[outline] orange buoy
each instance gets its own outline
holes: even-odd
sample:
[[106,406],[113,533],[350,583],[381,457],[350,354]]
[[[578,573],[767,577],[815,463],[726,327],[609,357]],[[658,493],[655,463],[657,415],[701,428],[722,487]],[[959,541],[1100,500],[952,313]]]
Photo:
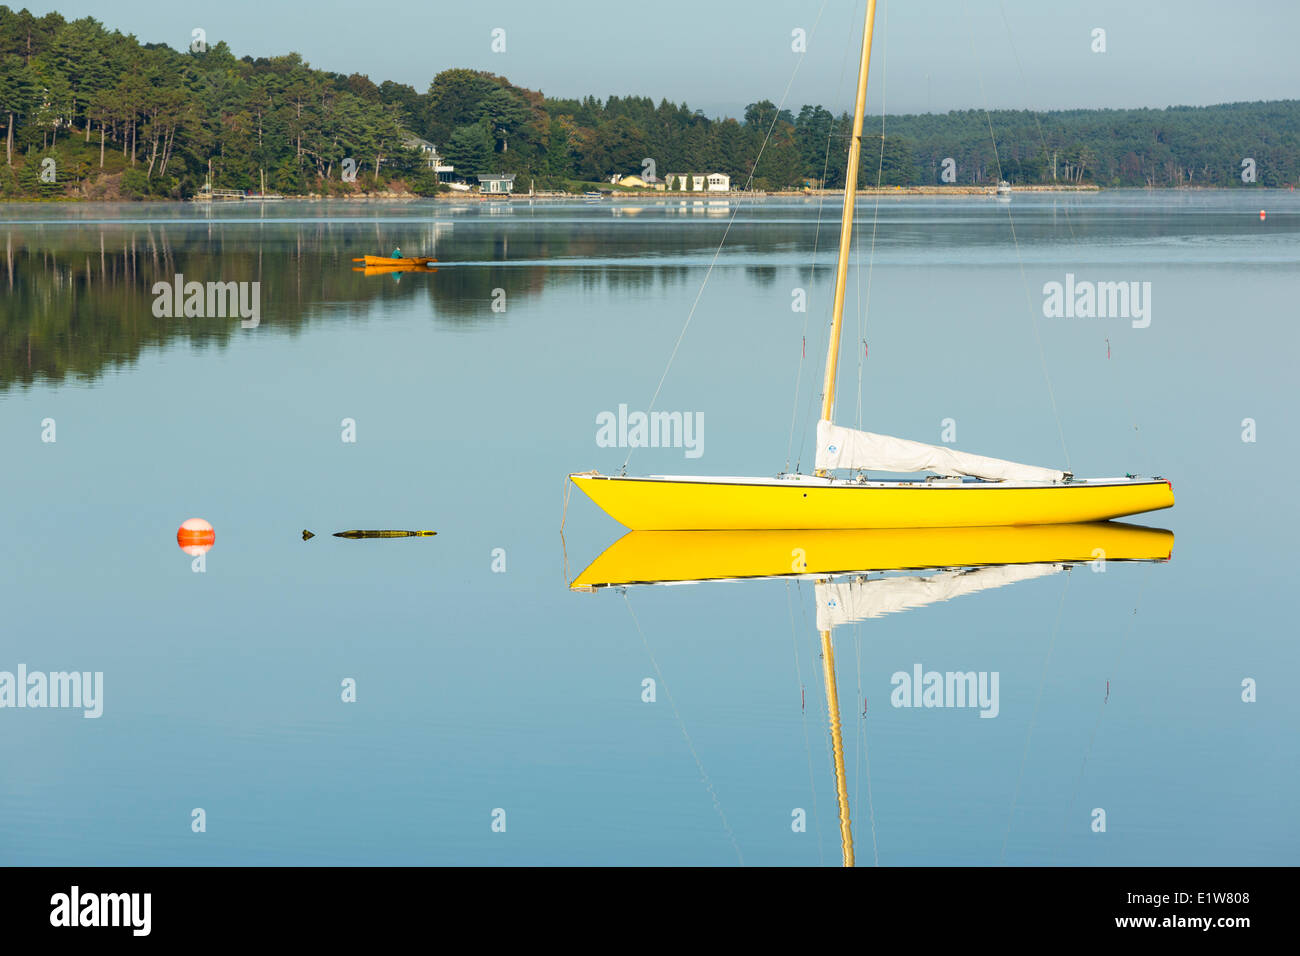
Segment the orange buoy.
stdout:
[[1262,221],[1263,220],[1267,217],[1266,216],[1265,210],[1260,210],[1259,217]]
[[205,520],[200,518],[189,518],[183,522],[177,532],[177,542],[182,551],[191,556],[196,556],[206,553],[215,543],[215,532],[213,526]]

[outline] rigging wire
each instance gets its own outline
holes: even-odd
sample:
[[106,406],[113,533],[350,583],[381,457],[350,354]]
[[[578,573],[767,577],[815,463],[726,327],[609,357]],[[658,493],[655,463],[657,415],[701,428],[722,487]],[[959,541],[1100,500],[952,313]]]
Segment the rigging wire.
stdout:
[[1137,464],[1150,468],[1153,463],[1153,459],[1146,444],[1144,436],[1140,429],[1130,397],[1130,390],[1123,387],[1120,375],[1116,367],[1112,364],[1109,341],[1107,338],[1107,366],[1111,368],[1111,375],[1114,391],[1119,394],[1124,404],[1131,428]]
[[[799,452],[796,462],[796,473],[800,470],[802,456],[807,446],[808,428],[809,422],[813,420],[813,404],[820,399],[820,394],[810,388],[800,439]],[[835,121],[833,116],[827,132],[827,139],[821,183],[822,188],[819,192],[818,221],[818,236],[820,231],[821,221],[821,208],[824,201],[824,189],[828,174],[830,153],[834,137]],[[802,353],[793,404],[790,437],[792,441],[797,412],[804,357]],[[836,86],[837,97],[842,94],[849,56],[853,51],[852,44],[848,44],[842,59],[840,76]],[[806,342],[808,323],[812,309],[805,311],[804,338]],[[814,251],[814,261],[811,272],[812,281],[816,279],[815,246]],[[855,8],[853,12],[854,24],[860,19]],[[788,446],[786,471],[791,450]],[[823,326],[824,330],[829,334],[829,327]],[[820,338],[816,345],[821,346]],[[851,29],[847,35],[852,35]]]
[[[1083,758],[1074,790],[1066,807],[1066,811],[1063,819],[1060,840],[1064,840],[1068,830],[1070,816],[1082,785],[1088,763],[1107,702],[1110,691],[1099,706],[1087,747]],[[1142,582],[1134,609],[1129,621],[1129,625],[1116,653],[1116,659],[1107,673],[1113,674],[1117,672],[1136,625],[1136,619],[1150,578],[1151,568],[1149,563],[1144,571]],[[1053,861],[1061,849],[1059,840],[1053,850]]]
[[[814,402],[818,400],[819,394],[810,387],[800,438],[799,452],[796,462],[796,472],[800,471],[802,456],[807,445],[808,423],[811,420]],[[797,412],[804,357],[801,353],[791,420],[790,443],[792,444]],[[824,186],[828,174],[829,158],[835,123],[833,118],[828,128],[827,145],[821,182]],[[810,289],[814,287],[816,278],[815,245],[814,250],[814,260],[810,277]],[[821,225],[821,205],[824,201],[824,190],[819,194],[818,233]],[[811,313],[810,307],[805,314],[804,338],[806,342],[808,324]],[[819,336],[816,352],[820,352],[822,343]],[[787,457],[787,472],[790,453],[790,448],[788,444]]]
[[858,357],[858,367],[856,423],[859,430],[863,426],[862,403],[863,380],[866,357],[866,326],[869,319],[869,306],[874,270],[874,256],[878,226],[878,217],[883,171],[883,156],[885,149],[887,59],[888,45],[888,3],[882,2],[883,30],[881,57],[881,137],[872,225],[871,245],[869,253],[867,285],[865,301],[861,293],[861,248],[859,243],[856,277],[859,297],[858,322],[858,338],[864,349]]
[[[1022,89],[1028,89],[1027,81],[1014,42],[1003,2],[999,0],[999,8],[1003,24],[1007,34],[1008,43],[1017,67]],[[1037,111],[1030,108],[1029,112],[1034,121],[1045,160],[1047,152],[1047,146]],[[1065,211],[1066,224],[1072,240],[1075,236],[1067,207]]]
[[[801,707],[801,720],[808,763],[810,789],[812,796],[814,830],[817,835],[819,865],[825,866],[824,850],[820,825],[816,783],[808,725],[806,707]],[[799,649],[793,609],[793,599],[791,595],[790,581],[786,580],[786,591],[797,677],[802,696],[805,689],[801,673]]]
[[[812,647],[818,661],[823,661],[822,647],[820,639],[820,632],[815,622],[810,626],[807,620],[803,600],[800,601],[801,619],[805,632],[811,635]],[[826,765],[835,768],[834,740],[829,729],[821,736],[824,742]],[[830,712],[825,693],[813,696],[819,703],[818,716],[824,718],[823,725],[829,728]],[[814,588],[813,605],[817,603]],[[836,796],[837,810],[839,798],[838,792]],[[797,580],[797,587],[801,588]]]
[[[1113,390],[1121,396],[1134,437],[1136,455],[1140,463],[1149,464],[1151,460],[1147,452],[1147,448],[1129,397],[1129,390],[1123,387],[1117,371],[1110,367]],[[1003,1],[999,0],[999,9],[1009,45],[1015,61],[1022,89],[1028,89],[1028,85],[1013,37]],[[1034,121],[1045,161],[1048,148],[1037,110],[1030,109],[1029,112]],[[1071,240],[1076,240],[1076,236],[1070,215],[1069,205],[1062,206],[1065,221]],[[1110,359],[1109,341],[1107,338],[1107,358]]]
[[1016,806],[1021,788],[1032,737],[1040,707],[1046,678],[1059,633],[1064,609],[1072,575],[1072,569],[1067,565],[1067,572],[1047,653],[1040,676],[1040,681],[1033,712],[1027,728],[1025,742],[1002,845],[999,863],[1005,864],[1006,851],[1013,823]]
[[723,810],[717,794],[681,717],[671,692],[629,601],[626,588],[621,588],[626,607],[653,667],[670,705],[671,709],[701,776],[702,781],[712,800],[713,805],[721,820],[724,829],[736,853],[740,866],[744,865],[743,855]]
[[[1010,204],[1007,208],[1008,222],[1025,294],[1026,304],[1044,378],[1066,465],[1064,470],[1072,471],[1068,449],[1042,342],[1037,316],[1035,312]],[[1003,180],[1000,157],[985,94],[983,75],[975,43],[974,31],[970,26],[969,10],[966,1],[962,1],[973,60],[975,64],[980,92],[980,98],[990,135],[999,181]]]
[[[669,357],[667,364],[646,410],[647,417],[653,409],[678,351],[696,311],[730,231],[743,205],[743,201],[739,201],[728,220],[721,239],[713,254],[707,270]],[[792,72],[746,179],[742,192],[748,191],[760,162],[806,54],[806,47],[799,54]],[[815,35],[827,1],[823,1],[808,37],[809,42]],[[622,468],[625,473],[635,447],[630,447]]]
[[[822,177],[818,194],[818,238],[822,232],[822,205],[826,200],[826,183],[831,164],[831,147],[835,139],[835,117],[832,116],[826,131],[826,151],[822,158]],[[820,399],[820,395],[810,388],[800,436],[800,452],[793,470],[799,472],[803,465],[803,452],[806,448],[809,435],[809,421],[813,420],[813,404]],[[797,378],[794,384],[794,401],[790,411],[790,445],[794,442],[794,424],[798,418],[798,409],[805,356],[801,352]],[[844,77],[848,72],[849,56],[854,50],[851,42],[840,59],[840,78],[836,85],[836,99],[844,92]],[[814,241],[813,252],[813,266],[810,270],[810,290],[816,282],[816,245]],[[807,342],[807,330],[812,311],[810,307],[803,315],[803,341]],[[789,471],[790,448],[785,449],[785,470]],[[862,19],[854,8],[853,24]],[[822,339],[818,338],[816,352],[822,351]],[[829,326],[823,325],[823,331],[829,333]]]
[[803,346],[797,370],[791,418],[784,471],[788,474],[793,446],[793,438],[796,424],[803,369],[806,357],[806,344],[810,317],[812,313],[811,302],[817,279],[817,256],[825,195],[824,186],[828,170],[830,150],[834,127],[833,116],[828,128],[823,170],[818,193],[817,216],[812,254],[810,262],[808,299],[805,303],[804,321],[801,339]]
[[[874,805],[871,782],[871,775],[866,724],[867,726],[866,714],[864,710],[863,718],[858,721],[858,736],[862,744],[860,752],[865,764],[870,828],[873,848],[873,864],[878,867],[879,861],[877,833],[874,815]],[[862,684],[861,625],[854,625],[854,641],[857,666],[857,699],[865,701]],[[859,776],[857,766],[858,749],[855,745],[855,783],[854,804],[858,806],[858,788]]]

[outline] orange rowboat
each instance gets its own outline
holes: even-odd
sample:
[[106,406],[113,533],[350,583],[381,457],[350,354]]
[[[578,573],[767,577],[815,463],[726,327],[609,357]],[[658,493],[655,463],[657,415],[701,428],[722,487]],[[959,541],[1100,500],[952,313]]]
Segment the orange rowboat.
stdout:
[[438,261],[433,257],[413,257],[393,258],[367,255],[363,257],[353,259],[354,262],[363,262],[367,267],[378,266],[427,266]]

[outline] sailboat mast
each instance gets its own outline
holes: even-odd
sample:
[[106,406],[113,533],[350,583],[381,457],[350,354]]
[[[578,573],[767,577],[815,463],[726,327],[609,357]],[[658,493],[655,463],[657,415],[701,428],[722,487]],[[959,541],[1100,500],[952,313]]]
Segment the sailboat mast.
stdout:
[[830,629],[820,632],[825,687],[834,760],[838,811],[844,867],[855,866],[853,841],[844,762],[841,723],[835,669],[834,654]]
[[828,421],[832,418],[847,274],[859,164],[859,157],[863,124],[876,2],[868,0],[867,5],[852,131],[848,157],[832,316],[832,323],[825,372],[821,418]]

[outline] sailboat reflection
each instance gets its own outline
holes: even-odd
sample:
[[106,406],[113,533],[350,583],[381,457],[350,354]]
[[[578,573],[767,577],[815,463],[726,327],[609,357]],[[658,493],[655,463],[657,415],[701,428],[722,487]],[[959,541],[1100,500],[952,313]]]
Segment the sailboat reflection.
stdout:
[[579,590],[622,585],[797,576],[819,577],[876,571],[942,569],[1102,560],[1167,560],[1172,552],[1172,532],[1113,522],[1081,524],[921,529],[701,531],[630,531],[602,553],[570,585]]
[[793,577],[815,580],[816,608],[834,764],[844,866],[855,865],[832,637],[836,627],[947,601],[954,598],[1060,572],[1077,563],[1103,561],[1166,561],[1172,556],[1173,532],[1112,522],[1082,524],[946,529],[702,531],[629,532],[598,556],[569,586],[574,590],[591,592],[612,587]]

